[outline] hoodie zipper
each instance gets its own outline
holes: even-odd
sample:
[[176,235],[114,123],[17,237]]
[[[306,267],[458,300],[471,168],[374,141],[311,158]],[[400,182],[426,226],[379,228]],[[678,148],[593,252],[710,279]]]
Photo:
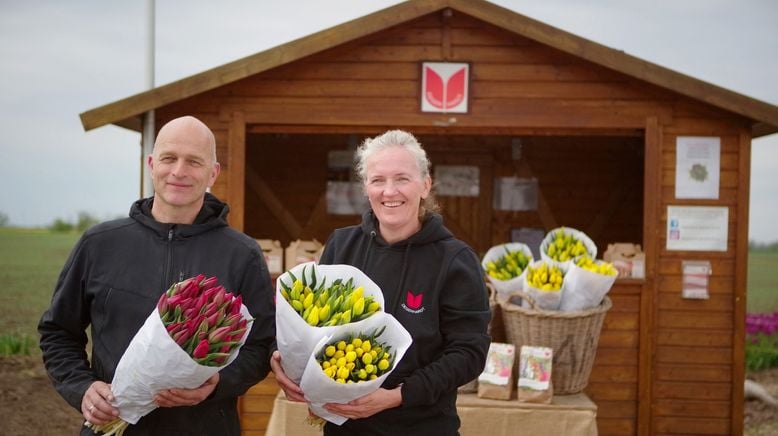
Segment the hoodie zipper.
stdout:
[[172,225],[168,232],[167,243],[167,255],[164,282],[162,285],[161,289],[164,289],[172,283],[171,279],[172,269],[172,243],[174,234],[174,230]]

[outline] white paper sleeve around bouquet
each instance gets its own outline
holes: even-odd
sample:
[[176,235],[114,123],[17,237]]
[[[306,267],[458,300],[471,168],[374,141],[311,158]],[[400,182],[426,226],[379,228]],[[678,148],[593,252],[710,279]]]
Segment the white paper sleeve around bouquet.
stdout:
[[540,247],[541,259],[549,263],[557,266],[561,269],[566,272],[573,262],[574,258],[563,261],[558,260],[549,255],[549,249],[557,233],[561,231],[562,232],[570,235],[577,240],[581,241],[586,249],[590,258],[594,259],[597,254],[597,246],[588,235],[581,231],[570,227],[559,227],[548,232],[542,241]]
[[[567,280],[566,275],[564,275],[564,271],[560,269],[564,276],[561,288],[557,290],[545,290],[534,286],[529,283],[526,273],[524,276],[523,292],[533,299],[535,303],[534,309],[549,310],[558,310],[561,302],[563,292],[564,292]],[[546,261],[538,260],[530,264],[530,267],[535,268]],[[522,300],[522,307],[527,308],[534,308],[528,301]]]
[[[379,388],[386,378],[397,366],[412,343],[412,338],[405,328],[390,314],[384,312],[380,312],[358,323],[342,325],[339,330],[333,334],[322,337],[316,345],[307,362],[300,386],[310,404],[311,411],[326,420],[335,424],[340,425],[348,419],[329,412],[322,406],[327,403],[346,403],[375,391]],[[373,380],[365,381],[358,383],[338,383],[325,375],[316,359],[326,345],[332,341],[362,334],[369,334],[383,326],[387,327],[378,340],[390,346],[394,357],[392,369]]]
[[[281,355],[281,361],[284,371],[289,378],[299,384],[312,350],[322,337],[333,334],[346,325],[323,327],[314,327],[308,324],[294,309],[286,300],[281,293],[281,280],[288,285],[293,283],[291,276],[302,278],[304,268],[307,277],[311,277],[311,271],[314,267],[317,280],[324,279],[325,286],[329,286],[337,279],[347,280],[353,278],[355,287],[364,286],[364,296],[373,296],[375,301],[380,304],[380,311],[384,311],[384,299],[380,288],[366,275],[359,269],[349,265],[317,265],[313,261],[296,266],[278,277],[276,284],[276,337],[278,349]],[[374,316],[347,325],[361,325]]]
[[[139,419],[158,407],[153,401],[154,395],[161,390],[173,388],[183,388],[190,389],[199,387],[214,374],[231,363],[238,356],[240,348],[244,344],[253,322],[249,321],[239,345],[234,348],[224,366],[207,366],[198,364],[170,337],[155,308],[132,340],[118,363],[111,385],[111,390],[115,398],[114,406],[119,409],[119,417],[131,424],[136,424]],[[252,318],[247,308],[242,304],[240,311],[244,319],[251,320]]]
[[[565,284],[559,311],[575,311],[588,309],[599,306],[602,301],[613,285],[617,277],[616,275],[607,275],[598,273],[584,269],[573,263],[565,276],[564,283]],[[602,263],[602,261],[596,261],[597,264]]]
[[[482,267],[485,273],[488,269],[486,265],[490,262],[496,262],[502,257],[506,255],[506,250],[513,251],[521,251],[527,256],[529,265],[534,261],[531,249],[526,244],[513,242],[498,245],[492,247],[487,251],[482,260]],[[500,280],[486,274],[489,281],[494,287],[497,292],[498,301],[505,301],[512,292],[523,290],[524,278],[525,270],[520,275],[508,280]]]

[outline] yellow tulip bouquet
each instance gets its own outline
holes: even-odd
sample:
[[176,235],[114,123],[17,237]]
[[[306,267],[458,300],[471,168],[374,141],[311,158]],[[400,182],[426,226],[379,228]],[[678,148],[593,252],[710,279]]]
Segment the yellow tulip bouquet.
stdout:
[[528,265],[533,262],[533,255],[527,244],[512,242],[493,246],[487,251],[482,260],[482,267],[487,278],[497,291],[498,299],[503,300],[513,292],[522,290],[524,281],[523,276]]
[[582,231],[569,227],[559,227],[547,233],[540,245],[541,258],[551,264],[555,265],[566,272],[573,261],[585,255],[595,259],[597,252],[597,248],[593,241]]
[[614,283],[617,276],[617,271],[611,264],[596,259],[597,247],[588,235],[581,231],[570,227],[559,227],[547,233],[540,246],[541,258],[551,266],[555,266],[563,272],[564,282],[557,309],[561,311],[570,311],[583,310],[598,306]]
[[[276,281],[276,337],[282,365],[286,375],[300,385],[313,413],[331,422],[341,424],[347,419],[327,412],[322,406],[329,402],[345,403],[378,389],[380,384],[400,360],[411,343],[411,336],[393,316],[383,311],[384,299],[380,288],[360,270],[350,265],[320,265],[310,262],[298,265],[282,274]],[[347,338],[351,341],[358,337],[361,341],[360,347],[364,347],[365,338],[372,347],[371,334],[376,340],[378,331],[382,331],[380,350],[391,349],[391,364],[380,374],[376,371],[366,375],[364,383],[345,383],[346,379],[352,379],[351,369],[341,383],[337,377],[329,377],[324,370],[322,363],[316,360],[327,353],[327,347]],[[335,367],[340,370],[341,375],[345,375],[346,363],[352,363],[356,369],[356,358],[351,362],[345,362],[347,352],[343,352],[343,365],[338,366],[335,358]],[[370,358],[359,356],[362,362],[373,357],[369,349]],[[356,378],[359,379],[359,370],[368,368],[357,368]]]
[[[524,287],[523,291],[534,300],[536,309],[549,310],[558,310],[562,299],[563,287],[566,281],[564,270],[558,266],[543,260],[537,260],[528,266],[524,275]],[[522,307],[530,307],[530,304],[526,301],[522,301]]]
[[558,310],[568,311],[584,310],[598,306],[612,287],[618,275],[618,271],[611,263],[593,259],[586,254],[573,262],[568,271],[566,277],[567,284]]

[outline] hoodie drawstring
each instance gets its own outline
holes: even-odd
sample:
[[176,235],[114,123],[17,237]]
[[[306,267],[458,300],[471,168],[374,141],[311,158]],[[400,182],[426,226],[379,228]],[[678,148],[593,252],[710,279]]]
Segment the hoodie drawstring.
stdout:
[[367,246],[365,250],[364,256],[362,257],[363,261],[361,267],[359,268],[363,271],[364,271],[369,259],[373,242],[376,236],[376,231],[372,230],[369,235],[370,235],[369,241]]
[[391,305],[391,313],[395,313],[400,302],[405,278],[407,270],[408,257],[411,249],[412,243],[409,242],[406,247],[403,258],[402,267],[400,278],[394,297],[394,300]]

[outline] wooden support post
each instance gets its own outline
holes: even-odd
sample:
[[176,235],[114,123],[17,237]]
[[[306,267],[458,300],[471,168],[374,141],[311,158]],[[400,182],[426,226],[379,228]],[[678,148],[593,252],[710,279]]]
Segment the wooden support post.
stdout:
[[227,186],[228,192],[227,199],[230,209],[230,213],[228,217],[230,225],[239,231],[243,231],[244,227],[245,203],[246,133],[245,118],[243,112],[233,112],[229,123],[228,140],[227,173]]
[[736,222],[741,223],[737,228],[735,236],[735,282],[733,308],[733,348],[732,399],[731,434],[743,434],[744,405],[745,355],[745,319],[747,308],[748,238],[749,202],[751,153],[751,135],[749,129],[743,128],[738,137],[738,177]]
[[652,391],[654,372],[654,351],[656,347],[653,333],[656,316],[656,302],[658,298],[658,281],[656,277],[661,248],[657,243],[661,238],[660,220],[661,214],[662,138],[662,129],[657,117],[650,117],[646,120],[645,137],[644,185],[643,244],[645,252],[645,279],[640,298],[639,346],[638,367],[638,404],[637,435],[642,436],[652,435]]

